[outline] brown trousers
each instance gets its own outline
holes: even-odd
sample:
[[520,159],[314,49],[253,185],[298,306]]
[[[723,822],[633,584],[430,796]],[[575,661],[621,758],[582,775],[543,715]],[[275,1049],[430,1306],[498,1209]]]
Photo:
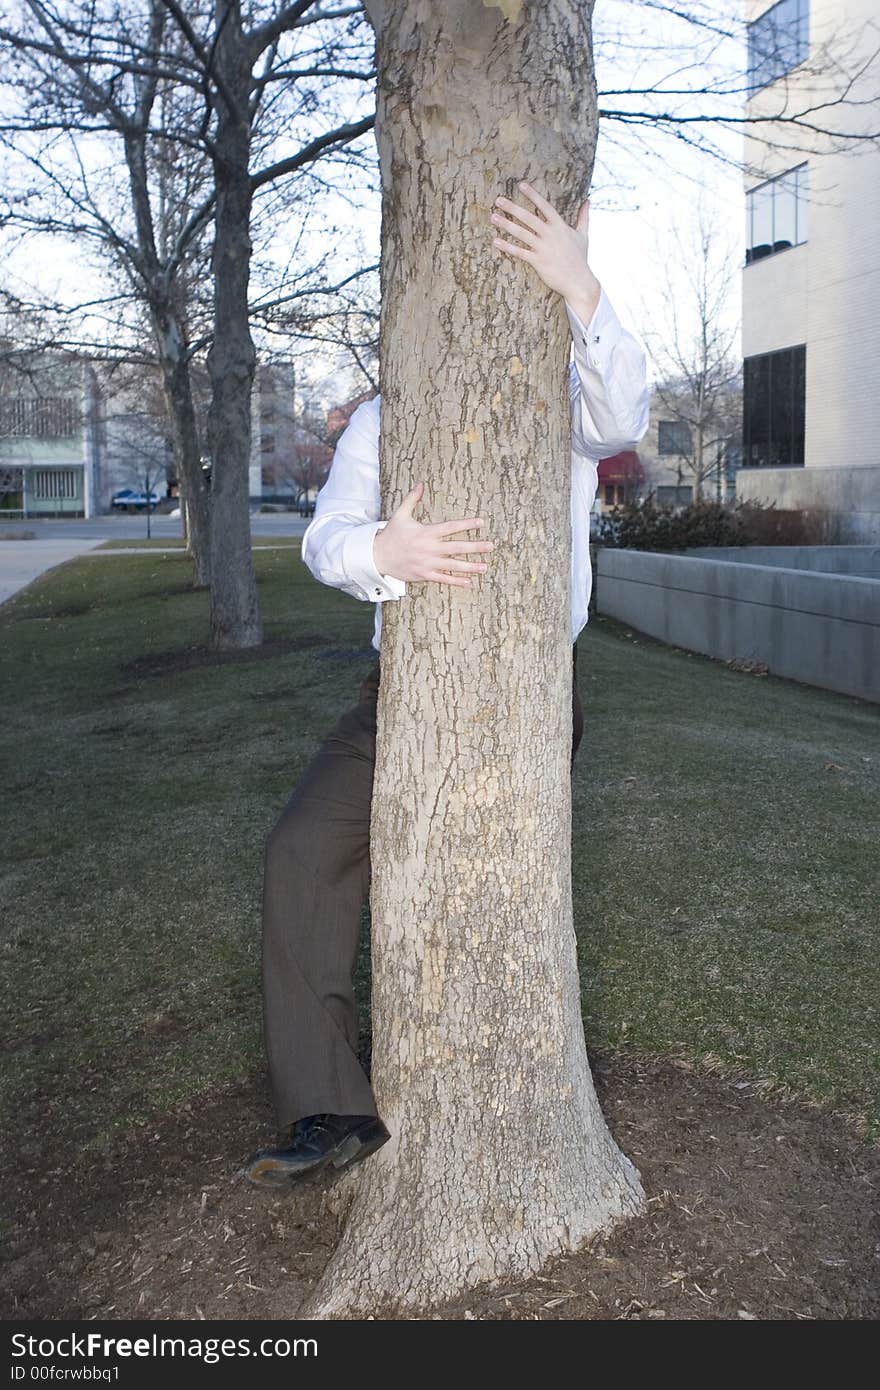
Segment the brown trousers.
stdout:
[[[264,868],[263,917],[263,976],[264,1032],[273,1100],[279,1128],[287,1128],[299,1117],[317,1113],[376,1115],[373,1091],[357,1056],[358,1019],[352,980],[358,951],[362,909],[370,887],[370,814],[375,754],[377,701],[380,673],[378,661],[361,684],[359,702],[343,714],[321,745],[267,838]],[[583,714],[578,691],[575,644],[572,699],[572,763],[583,733]]]

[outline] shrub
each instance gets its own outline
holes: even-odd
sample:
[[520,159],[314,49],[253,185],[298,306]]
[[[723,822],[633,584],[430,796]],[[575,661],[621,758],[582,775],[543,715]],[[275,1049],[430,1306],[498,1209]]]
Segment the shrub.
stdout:
[[683,507],[656,503],[652,493],[645,500],[616,506],[600,518],[596,542],[610,547],[657,551],[675,551],[707,546],[831,544],[839,540],[839,521],[818,509],[780,510],[774,505],[747,500],[724,504],[704,498]]

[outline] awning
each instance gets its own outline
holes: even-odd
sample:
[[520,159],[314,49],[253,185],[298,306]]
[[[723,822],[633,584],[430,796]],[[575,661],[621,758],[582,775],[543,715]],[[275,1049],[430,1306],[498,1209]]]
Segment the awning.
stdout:
[[636,451],[628,450],[600,460],[598,464],[598,478],[600,483],[620,483],[637,484],[644,481],[645,476],[639,455]]

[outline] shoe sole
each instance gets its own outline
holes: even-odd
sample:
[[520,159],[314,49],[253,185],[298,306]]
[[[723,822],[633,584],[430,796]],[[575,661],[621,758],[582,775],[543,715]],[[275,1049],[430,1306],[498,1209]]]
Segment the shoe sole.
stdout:
[[391,1135],[379,1135],[369,1140],[363,1140],[356,1134],[349,1134],[339,1146],[311,1164],[300,1167],[293,1167],[277,1160],[267,1158],[259,1161],[246,1170],[245,1176],[249,1184],[260,1187],[285,1187],[315,1176],[331,1166],[337,1171],[341,1171],[364,1159],[384,1144]]
[[356,1134],[349,1135],[337,1149],[330,1154],[329,1159],[334,1169],[341,1170],[365,1158],[382,1146],[391,1137],[386,1133],[365,1141]]

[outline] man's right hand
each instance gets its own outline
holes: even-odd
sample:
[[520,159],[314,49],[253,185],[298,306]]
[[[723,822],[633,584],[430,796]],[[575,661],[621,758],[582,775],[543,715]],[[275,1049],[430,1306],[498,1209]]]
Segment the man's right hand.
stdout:
[[424,485],[421,481],[411,490],[383,528],[376,533],[373,543],[373,558],[379,573],[405,581],[419,582],[432,581],[462,587],[470,587],[472,582],[468,575],[485,572],[488,567],[486,563],[464,561],[451,557],[462,554],[491,551],[495,543],[490,540],[450,540],[456,533],[480,528],[484,524],[482,518],[470,518],[454,521],[424,524],[415,519],[413,513],[423,494]]

